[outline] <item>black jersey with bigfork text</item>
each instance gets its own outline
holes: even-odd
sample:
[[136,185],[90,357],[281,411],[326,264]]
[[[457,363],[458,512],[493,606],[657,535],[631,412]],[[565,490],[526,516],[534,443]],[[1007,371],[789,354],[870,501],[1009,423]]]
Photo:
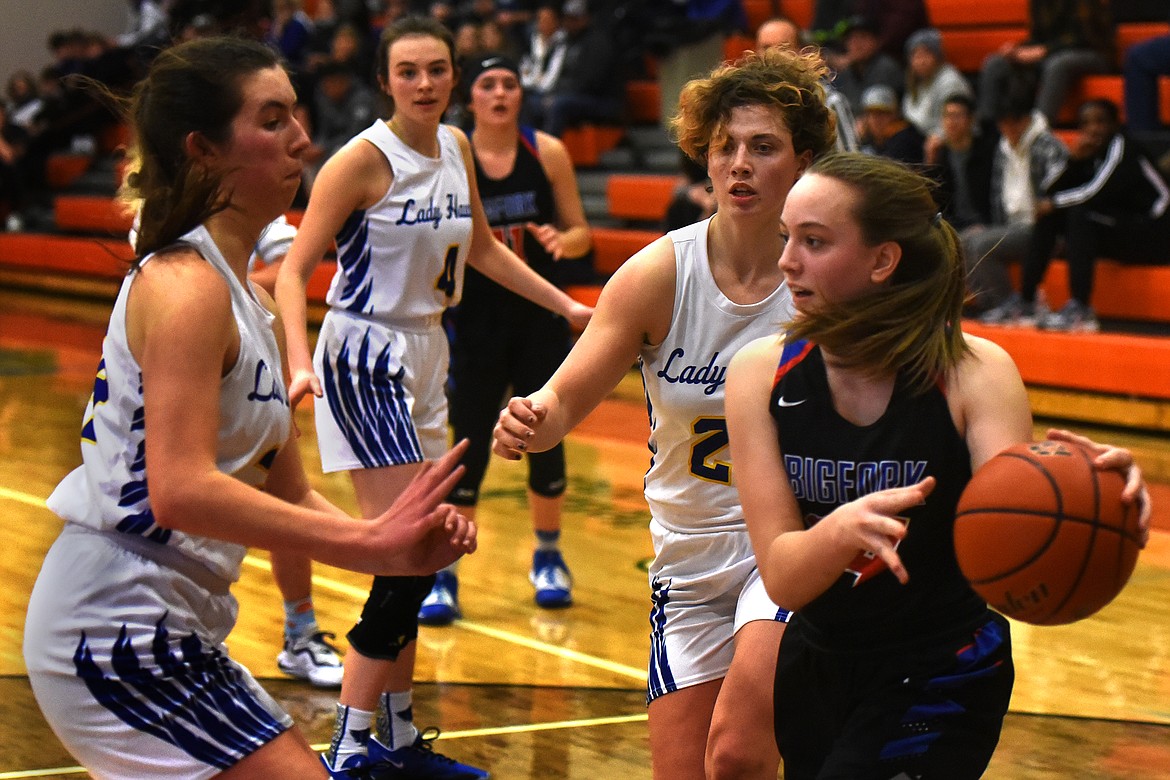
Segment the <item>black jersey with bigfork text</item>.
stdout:
[[808,528],[841,505],[877,490],[915,484],[927,476],[935,476],[937,485],[924,504],[905,511],[908,530],[897,550],[911,579],[901,585],[880,559],[863,550],[830,589],[798,611],[793,621],[814,645],[835,651],[852,652],[910,647],[968,631],[986,618],[986,605],[965,582],[956,564],[953,543],[953,521],[958,498],[971,477],[970,456],[963,437],[955,427],[941,382],[917,395],[899,378],[885,412],[874,423],[860,427],[846,420],[835,410],[821,350],[806,340],[785,345],[770,396],[770,412],[776,422],[784,466]]

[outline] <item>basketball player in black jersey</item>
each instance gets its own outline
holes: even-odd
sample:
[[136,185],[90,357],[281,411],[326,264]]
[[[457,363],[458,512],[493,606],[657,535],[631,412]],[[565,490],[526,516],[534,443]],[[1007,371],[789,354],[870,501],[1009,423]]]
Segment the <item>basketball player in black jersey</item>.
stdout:
[[[570,154],[561,139],[519,123],[522,94],[517,63],[507,57],[487,52],[468,64],[462,77],[475,127],[469,132],[481,201],[494,234],[545,278],[559,284],[567,269],[580,268],[569,260],[585,256],[593,246]],[[474,520],[481,484],[488,466],[493,430],[503,399],[510,393],[525,395],[539,389],[566,357],[572,344],[569,321],[515,294],[471,268],[465,274],[461,303],[449,311],[446,322],[451,339],[450,420],[457,441],[466,436],[472,442],[464,462],[467,470],[450,498],[465,516]],[[537,606],[558,609],[572,604],[571,578],[559,548],[562,508],[567,481],[563,444],[546,451],[528,453],[528,498],[536,540],[530,576]],[[459,616],[455,567],[437,574],[435,585],[420,608],[420,621],[432,625],[448,624]]]
[[[757,340],[739,352],[729,368],[726,407],[736,479],[761,574],[771,598],[797,610],[781,642],[775,686],[775,727],[786,779],[979,778],[991,758],[1010,699],[1014,675],[1008,624],[972,591],[956,566],[952,536],[955,505],[972,472],[1003,448],[1032,438],[1032,421],[1024,385],[1009,355],[990,341],[965,335],[959,328],[965,271],[956,233],[937,213],[928,181],[896,162],[866,155],[837,153],[814,163],[788,195],[781,222],[788,241],[780,261],[798,314],[782,336]],[[1049,438],[1086,443],[1097,450],[1096,466],[1126,473],[1125,502],[1140,502],[1142,529],[1148,534],[1149,503],[1140,471],[1129,452],[1054,429]]]

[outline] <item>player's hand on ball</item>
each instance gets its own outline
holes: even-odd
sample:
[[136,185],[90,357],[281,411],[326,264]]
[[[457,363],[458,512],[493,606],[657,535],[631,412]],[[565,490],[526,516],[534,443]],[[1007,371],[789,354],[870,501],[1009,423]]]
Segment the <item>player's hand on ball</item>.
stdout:
[[1139,527],[1142,535],[1141,546],[1144,548],[1148,542],[1152,509],[1148,490],[1140,468],[1129,449],[1098,443],[1082,435],[1063,429],[1049,429],[1046,434],[1047,439],[1076,443],[1088,448],[1096,454],[1094,464],[1097,468],[1117,470],[1125,476],[1126,483],[1122,493],[1122,502],[1128,504],[1136,504],[1139,512]]

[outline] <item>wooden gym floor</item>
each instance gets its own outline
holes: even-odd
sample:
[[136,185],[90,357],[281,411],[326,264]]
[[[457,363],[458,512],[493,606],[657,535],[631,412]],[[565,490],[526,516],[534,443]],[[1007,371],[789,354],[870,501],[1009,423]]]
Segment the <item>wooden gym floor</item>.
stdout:
[[[460,567],[464,619],[446,628],[421,629],[415,707],[417,722],[443,728],[440,750],[508,780],[570,778],[642,780],[650,777],[643,688],[648,636],[645,566],[651,551],[641,484],[647,462],[645,405],[634,375],[569,438],[570,485],[563,547],[575,577],[575,606],[558,612],[535,608],[526,576],[532,536],[524,503],[524,467],[494,459],[480,508],[481,548]],[[1094,432],[1134,447],[1155,486],[1156,531],[1129,585],[1117,601],[1089,620],[1071,626],[1044,628],[1013,624],[1018,674],[1012,709],[987,777],[1014,780],[1061,778],[1170,778],[1170,488],[1170,444],[1164,435]],[[0,288],[0,576],[9,584],[0,591],[0,779],[85,777],[43,722],[31,696],[20,652],[24,607],[44,553],[61,527],[43,504],[60,477],[78,463],[78,429],[91,387],[109,304]],[[281,638],[281,606],[263,551],[248,556],[236,594],[241,604],[239,625],[229,640],[232,654],[261,678],[319,748],[330,739],[335,693],[284,679],[274,665]],[[319,565],[315,571],[315,598],[322,628],[344,635],[361,609],[369,578]],[[355,508],[346,477],[314,475],[317,488],[352,512]],[[316,451],[310,414],[297,415],[311,472]]]

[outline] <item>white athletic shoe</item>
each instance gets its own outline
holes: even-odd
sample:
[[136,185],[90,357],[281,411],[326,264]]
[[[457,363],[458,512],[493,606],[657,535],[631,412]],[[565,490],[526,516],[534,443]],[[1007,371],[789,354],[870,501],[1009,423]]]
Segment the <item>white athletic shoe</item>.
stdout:
[[309,636],[293,640],[285,639],[284,648],[277,658],[277,664],[281,671],[296,678],[308,680],[312,685],[319,687],[340,687],[343,676],[343,667],[336,648],[327,641],[336,637],[333,633],[317,632]]

